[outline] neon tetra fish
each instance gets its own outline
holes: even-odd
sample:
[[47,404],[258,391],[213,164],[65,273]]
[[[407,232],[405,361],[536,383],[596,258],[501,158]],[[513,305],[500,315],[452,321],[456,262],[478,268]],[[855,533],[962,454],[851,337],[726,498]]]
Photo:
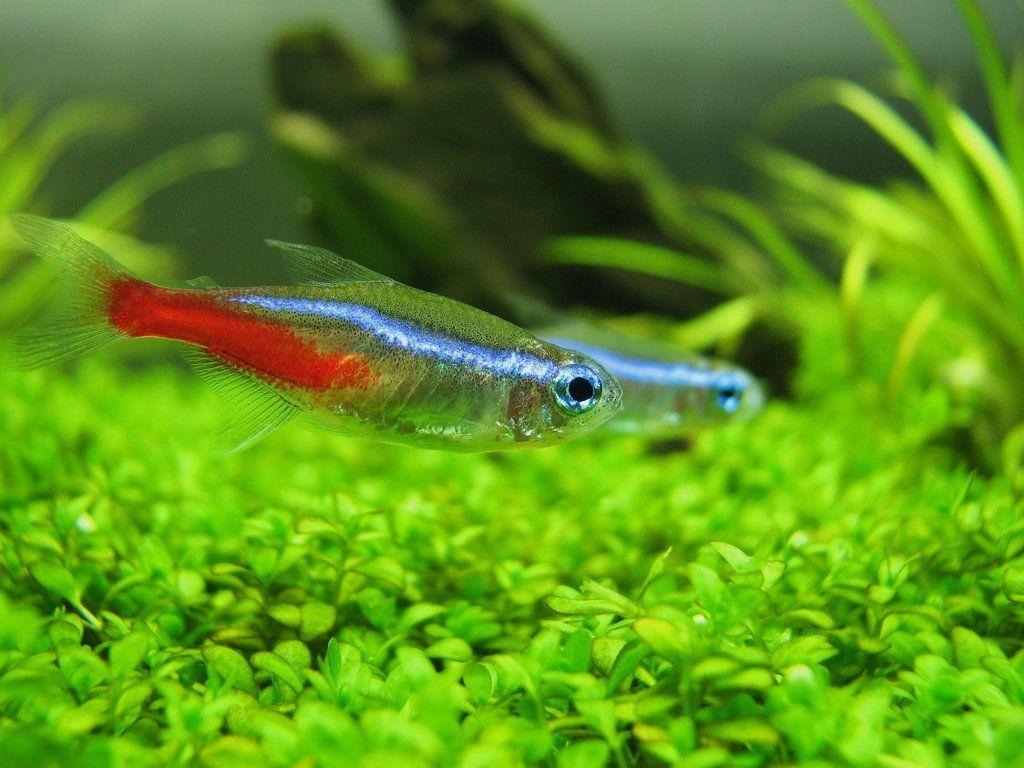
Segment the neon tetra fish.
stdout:
[[301,414],[343,433],[422,447],[460,451],[485,451],[551,445],[586,433],[610,418],[619,407],[620,389],[614,378],[588,356],[547,343],[499,318],[456,301],[408,287],[320,248],[268,241],[285,252],[302,284],[294,287],[219,288],[208,277],[191,281],[189,289],[162,288],[134,277],[100,249],[59,223],[21,214],[13,218],[17,229],[42,257],[61,266],[65,278],[59,304],[36,325],[23,330],[15,341],[28,368],[66,360],[118,339],[149,336],[177,340],[193,346],[196,370],[214,386],[230,408],[225,437],[236,448],[243,448]]
[[656,437],[688,432],[701,427],[732,420],[750,418],[761,410],[764,400],[763,390],[755,378],[739,366],[720,360],[685,353],[669,345],[624,336],[605,329],[596,329],[580,323],[571,324],[540,331],[538,335],[556,345],[575,350],[595,360],[617,379],[623,391],[621,409],[604,429],[621,433],[642,434]]

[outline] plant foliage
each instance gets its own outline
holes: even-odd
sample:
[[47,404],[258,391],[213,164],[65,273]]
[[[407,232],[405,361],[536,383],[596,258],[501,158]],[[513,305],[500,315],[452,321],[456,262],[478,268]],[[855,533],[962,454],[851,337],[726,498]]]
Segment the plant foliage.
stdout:
[[[779,112],[802,119],[810,106],[834,105],[854,115],[905,161],[917,178],[881,188],[839,177],[783,150],[757,144],[748,154],[769,181],[770,200],[762,204],[723,190],[689,190],[681,193],[654,172],[647,175],[652,198],[661,201],[662,218],[681,246],[689,244],[715,256],[717,268],[693,256],[626,242],[563,238],[549,246],[555,258],[573,263],[633,269],[698,286],[717,284],[726,295],[740,296],[757,311],[742,316],[749,323],[761,320],[794,334],[837,304],[848,315],[851,373],[869,373],[896,393],[914,363],[923,360],[922,374],[943,379],[965,409],[963,417],[984,455],[1024,418],[1024,403],[1018,383],[1024,374],[1024,121],[1018,66],[1007,62],[977,0],[956,0],[974,46],[995,130],[990,134],[926,73],[905,41],[870,0],[848,1],[896,65],[890,99],[852,81],[820,78],[781,100]],[[863,313],[863,292],[868,280],[881,280],[904,295],[903,305],[892,305],[885,329],[872,331]],[[892,351],[886,363],[870,370],[859,364],[866,338]],[[823,276],[819,263],[843,273],[838,293]],[[897,329],[899,338],[889,344],[885,332]]]
[[[507,457],[424,452],[291,429],[240,456],[217,459],[196,438],[215,431],[216,401],[174,367],[130,373],[104,354],[69,372],[1,373],[3,443],[0,447],[0,749],[4,766],[51,764],[126,765],[344,765],[503,766],[1012,765],[1024,733],[1024,525],[1009,481],[976,477],[934,439],[950,408],[942,389],[914,390],[907,419],[889,419],[857,388],[834,390],[811,407],[773,403],[761,419],[701,435],[691,452],[652,456],[641,442],[593,439]],[[829,367],[841,325],[833,322],[804,353],[811,366]]]
[[[25,98],[0,109],[0,279],[0,330],[11,329],[37,307],[53,274],[40,262],[23,258],[21,244],[8,222],[9,214],[43,209],[42,188],[47,176],[71,144],[87,136],[123,130],[133,119],[130,111],[116,105],[93,102],[80,102],[62,106],[41,117],[31,100]],[[238,165],[247,145],[241,135],[226,133],[202,139],[170,150],[135,169],[98,194],[72,217],[74,225],[132,267],[169,272],[171,262],[167,253],[125,233],[133,227],[145,200],[164,188],[198,173]]]

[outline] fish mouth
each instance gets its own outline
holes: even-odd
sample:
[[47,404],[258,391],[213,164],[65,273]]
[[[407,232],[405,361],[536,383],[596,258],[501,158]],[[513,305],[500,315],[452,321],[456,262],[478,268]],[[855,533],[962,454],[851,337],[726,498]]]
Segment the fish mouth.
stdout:
[[609,376],[605,383],[606,388],[605,393],[608,400],[605,405],[604,421],[612,417],[621,410],[623,402],[623,394],[621,386],[615,378]]
[[745,390],[743,394],[742,401],[741,414],[744,419],[752,417],[761,411],[766,401],[766,395],[763,386],[752,376],[746,374]]

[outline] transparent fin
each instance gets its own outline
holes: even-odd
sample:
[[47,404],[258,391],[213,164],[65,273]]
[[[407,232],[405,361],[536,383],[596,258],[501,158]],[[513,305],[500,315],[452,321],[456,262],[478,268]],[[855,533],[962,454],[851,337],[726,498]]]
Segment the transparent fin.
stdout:
[[119,278],[131,278],[131,274],[99,248],[79,236],[67,226],[52,220],[22,214],[11,217],[15,228],[42,259],[55,265],[59,270],[55,291],[41,313],[27,326],[14,334],[9,356],[18,367],[36,368],[70,359],[124,337],[108,320],[105,309],[110,283]]
[[365,433],[358,430],[352,427],[349,427],[316,414],[304,413],[299,416],[299,423],[306,428],[325,431],[339,435],[343,435],[349,437],[356,437],[365,436]]
[[507,290],[499,292],[499,297],[505,306],[509,308],[518,324],[524,327],[557,325],[563,318],[563,312],[556,309],[543,300],[518,291]]
[[283,251],[287,254],[289,267],[295,278],[302,283],[336,284],[378,281],[395,282],[389,278],[325,249],[307,245],[287,243],[275,240],[266,240],[267,244]]
[[201,378],[209,384],[225,407],[224,424],[214,443],[221,452],[228,454],[245,449],[293,419],[299,412],[298,407],[289,402],[273,387],[257,378],[198,348],[187,348],[184,353],[186,358]]
[[581,318],[569,318],[557,323],[537,328],[531,328],[532,332],[540,338],[563,347],[585,351],[585,347],[595,348],[621,356],[674,363],[699,365],[700,360],[710,360],[669,342],[623,332],[597,322],[590,322]]
[[216,281],[212,277],[205,275],[201,275],[184,281],[185,285],[194,289],[215,289],[220,287]]

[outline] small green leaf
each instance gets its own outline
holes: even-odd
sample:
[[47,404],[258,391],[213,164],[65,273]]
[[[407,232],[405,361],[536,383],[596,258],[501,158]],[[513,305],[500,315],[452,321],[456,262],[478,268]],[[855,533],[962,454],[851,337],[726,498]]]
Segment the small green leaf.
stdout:
[[303,643],[297,640],[286,640],[276,644],[273,649],[274,653],[287,661],[295,670],[301,670],[310,668],[312,664],[312,657],[309,648]]
[[771,653],[772,665],[775,669],[780,670],[795,664],[804,664],[811,666],[818,664],[836,655],[837,651],[825,637],[820,635],[807,635],[782,644]]
[[684,629],[661,619],[645,617],[636,620],[632,626],[634,632],[649,646],[657,653],[677,666],[683,665],[690,657],[692,653],[692,631],[688,627]]
[[274,620],[288,627],[295,628],[299,626],[302,620],[302,614],[301,610],[298,606],[290,604],[278,604],[268,607],[267,612]]
[[642,661],[652,654],[652,647],[639,637],[624,645],[619,641],[615,642],[612,638],[596,638],[594,642],[595,654],[595,666],[599,667],[597,649],[607,649],[608,654],[615,650],[615,656],[608,672],[608,687],[610,691],[617,691],[631,679],[637,671]]
[[355,572],[399,589],[405,588],[406,580],[405,569],[398,560],[392,557],[382,556],[364,562],[353,568]]
[[577,709],[588,725],[592,728],[610,743],[615,743],[617,734],[614,703],[609,699],[581,700],[577,699],[575,703]]
[[435,643],[425,650],[428,657],[454,661],[468,661],[472,659],[474,654],[470,645],[460,638],[450,637],[441,640]]
[[249,563],[252,570],[262,581],[266,582],[270,580],[274,574],[279,560],[279,552],[275,549],[268,547],[262,547],[253,551],[249,558]]
[[868,599],[872,602],[878,604],[884,604],[890,602],[895,596],[895,589],[890,586],[877,584],[869,586],[868,593]]
[[994,655],[982,638],[971,630],[964,627],[954,627],[951,634],[956,665],[960,669],[981,668],[983,659],[987,656]]
[[177,589],[182,596],[186,598],[196,598],[204,593],[206,586],[205,581],[201,575],[194,570],[184,569],[179,571],[176,576]]
[[310,640],[318,637],[330,631],[334,626],[337,619],[337,608],[325,603],[313,600],[302,605],[301,610],[299,628],[299,636],[304,640]]
[[695,749],[697,744],[697,734],[696,727],[692,719],[688,717],[680,717],[672,720],[669,725],[667,730],[670,738],[677,751],[682,755],[686,755]]
[[622,594],[612,589],[597,581],[590,579],[585,579],[582,586],[582,591],[586,594],[608,602],[610,604],[617,606],[617,612],[624,616],[634,616],[638,614],[638,606],[631,600]]
[[713,655],[702,659],[693,666],[692,673],[693,679],[698,680],[705,680],[724,677],[733,673],[742,668],[741,663],[735,659],[723,656]]
[[463,683],[466,688],[471,700],[476,704],[481,705],[487,702],[494,690],[497,682],[497,674],[490,665],[478,662],[470,662],[463,670]]
[[642,599],[650,586],[655,581],[664,573],[666,561],[673,551],[670,546],[666,551],[661,554],[652,564],[648,571],[639,591],[639,595],[638,599]]
[[198,756],[200,764],[206,768],[235,768],[246,765],[257,765],[263,763],[264,759],[263,754],[258,744],[251,739],[240,736],[229,735],[223,736],[209,744],[200,751]]
[[834,621],[831,616],[823,611],[810,609],[798,609],[785,613],[781,617],[787,625],[808,624],[815,627],[823,629],[830,629],[835,626]]
[[57,716],[55,724],[57,729],[65,738],[69,738],[84,735],[102,725],[108,717],[103,699],[91,699],[77,707],[66,709]]
[[[608,674],[620,653],[626,644],[626,642],[616,637],[600,636],[593,639],[591,645],[591,658],[594,666],[604,674]],[[633,641],[634,645],[638,641]]]
[[82,644],[84,630],[82,620],[73,614],[69,614],[62,618],[52,621],[47,628],[48,636],[57,652],[69,648],[77,647]]
[[428,603],[418,603],[411,606],[403,612],[398,622],[398,628],[402,631],[408,631],[424,622],[438,617],[446,613],[449,609],[444,606]]
[[691,563],[686,570],[696,590],[698,599],[706,608],[712,608],[722,602],[724,591],[724,586],[719,576],[711,569],[698,563]]
[[619,606],[600,599],[592,598],[573,598],[557,596],[549,596],[544,602],[551,610],[564,615],[614,615],[619,613]]
[[712,687],[717,691],[732,691],[739,690],[766,691],[775,685],[775,679],[769,671],[763,668],[754,667],[745,669],[729,676],[715,680]]
[[557,768],[592,768],[608,764],[609,747],[606,742],[592,739],[570,743],[559,752],[557,762]]
[[566,639],[562,649],[562,656],[569,671],[578,672],[585,672],[589,669],[591,660],[591,633],[582,628],[569,635]]
[[256,652],[251,658],[251,663],[254,668],[267,672],[276,679],[286,684],[296,692],[301,691],[304,685],[304,680],[297,670],[285,659],[275,653],[267,652]]
[[233,648],[212,644],[208,644],[202,648],[202,654],[210,672],[226,684],[255,696],[258,692],[251,667],[242,654]]
[[128,713],[141,707],[153,694],[153,686],[147,682],[140,682],[130,686],[119,695],[116,702],[115,715],[119,718],[123,717]]
[[1012,601],[1020,603],[1024,603],[1024,569],[1020,568],[1008,568],[1004,574],[1002,582],[1002,590],[1005,596]]
[[703,733],[711,737],[732,743],[769,746],[776,744],[780,738],[778,732],[760,720],[750,719],[735,720],[709,724],[703,727]]
[[73,577],[70,571],[63,565],[54,561],[40,560],[29,566],[29,570],[34,579],[46,590],[70,602],[77,599],[78,591]]
[[785,573],[787,568],[786,564],[780,561],[770,561],[764,563],[761,567],[763,581],[762,588],[768,590],[777,583]]
[[396,652],[396,656],[406,676],[413,686],[424,686],[435,680],[437,675],[434,665],[423,651],[410,647],[401,647]]
[[124,676],[136,669],[142,661],[150,646],[150,638],[148,634],[140,631],[136,631],[117,641],[110,646],[108,657],[112,671],[120,676]]
[[739,573],[749,573],[757,569],[754,559],[735,546],[724,542],[716,541],[709,544],[733,569]]

